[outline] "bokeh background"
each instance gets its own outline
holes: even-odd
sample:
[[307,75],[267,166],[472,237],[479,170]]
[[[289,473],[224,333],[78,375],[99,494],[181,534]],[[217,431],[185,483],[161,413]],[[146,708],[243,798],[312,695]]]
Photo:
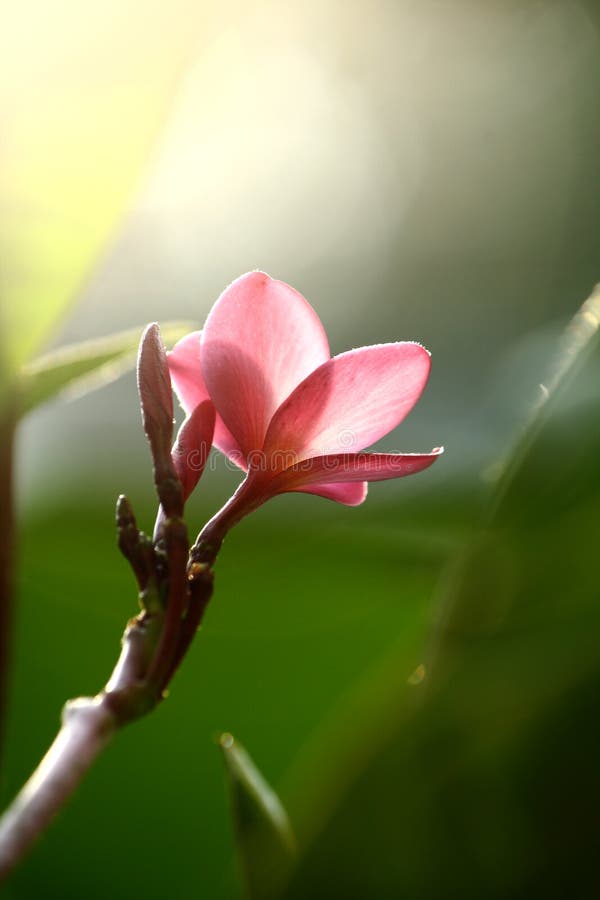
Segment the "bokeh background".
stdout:
[[[278,498],[231,533],[219,561],[216,594],[204,626],[163,707],[121,735],[6,889],[6,897],[238,897],[232,833],[216,736],[225,729],[240,737],[267,778],[280,788],[293,820],[311,848],[295,896],[354,896],[520,896],[517,885],[535,883],[555,847],[591,878],[565,837],[567,822],[589,822],[577,803],[563,807],[545,791],[568,792],[576,770],[584,797],[590,735],[579,730],[594,708],[594,554],[597,366],[589,364],[553,419],[546,456],[533,461],[502,521],[503,544],[477,565],[476,603],[484,606],[506,581],[510,601],[483,630],[492,643],[478,648],[454,695],[437,694],[427,714],[411,713],[378,757],[382,729],[399,711],[396,693],[431,651],[432,629],[457,560],[483,521],[500,462],[538,402],[564,327],[599,279],[600,14],[593,0],[494,0],[252,3],[50,2],[3,3],[0,175],[4,353],[19,362],[35,352],[152,321],[202,320],[224,286],[244,271],[259,267],[297,287],[319,311],[334,351],[381,341],[419,339],[433,354],[428,390],[407,421],[381,445],[392,450],[426,450],[443,443],[447,452],[434,468],[414,479],[373,485],[365,506],[350,510],[304,495]],[[28,416],[18,432],[19,581],[7,734],[0,785],[5,802],[25,779],[54,733],[64,700],[98,690],[112,667],[124,623],[136,611],[133,581],[115,547],[112,506],[119,491],[127,493],[149,529],[154,512],[150,468],[132,373],[92,394],[53,401]],[[229,495],[238,477],[217,461],[188,507],[190,526],[198,529]],[[582,678],[584,707],[576,721],[565,682],[554,688],[552,658],[562,674]],[[546,727],[556,738],[556,756],[538,765]],[[570,758],[556,736],[570,731],[582,757]],[[569,462],[575,445],[587,448],[576,473]],[[561,824],[548,836],[539,822],[553,816]],[[564,553],[559,576],[545,571]]]

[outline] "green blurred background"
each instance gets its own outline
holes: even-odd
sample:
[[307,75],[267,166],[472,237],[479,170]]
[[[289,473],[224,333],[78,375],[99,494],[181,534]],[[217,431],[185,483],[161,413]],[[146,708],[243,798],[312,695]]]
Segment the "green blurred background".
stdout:
[[[221,761],[213,739],[224,729],[240,737],[269,781],[280,787],[295,825],[312,849],[301,866],[293,897],[518,896],[541,878],[555,845],[578,870],[582,886],[593,877],[564,837],[575,822],[593,834],[593,813],[548,797],[548,786],[562,796],[579,772],[580,796],[591,795],[593,730],[579,731],[596,709],[598,630],[593,562],[597,540],[597,365],[589,362],[553,417],[543,451],[509,496],[490,557],[469,550],[466,578],[449,569],[480,525],[501,459],[537,402],[562,330],[599,278],[600,14],[593,0],[250,3],[142,3],[4,3],[10,54],[0,100],[8,137],[0,185],[6,269],[3,309],[6,359],[24,334],[22,354],[152,321],[203,318],[224,285],[256,266],[292,284],[312,302],[327,328],[333,352],[380,341],[415,338],[432,350],[433,370],[426,393],[410,417],[382,446],[407,452],[444,444],[447,452],[434,468],[415,479],[373,485],[365,505],[352,511],[306,495],[279,497],[232,532],[218,563],[216,593],[204,625],[162,708],[121,735],[5,890],[6,897],[238,897]],[[130,375],[84,398],[55,401],[27,417],[18,433],[19,590],[7,735],[0,789],[6,802],[26,778],[56,730],[59,710],[67,697],[96,692],[112,668],[124,622],[135,612],[135,586],[114,545],[113,506],[117,493],[127,492],[148,529],[153,519],[150,461],[140,425],[134,378]],[[440,654],[456,692],[442,688],[415,714],[399,701],[410,673],[432,653],[432,627],[451,592],[480,606],[501,595],[483,632],[468,601],[458,633],[478,640]],[[229,495],[238,478],[218,461],[189,505],[190,526],[198,529]],[[540,763],[546,733],[557,738],[557,756]],[[44,325],[70,297],[74,302],[50,333]],[[557,737],[568,732],[580,751],[572,759]],[[549,837],[540,823],[554,816],[559,824]]]

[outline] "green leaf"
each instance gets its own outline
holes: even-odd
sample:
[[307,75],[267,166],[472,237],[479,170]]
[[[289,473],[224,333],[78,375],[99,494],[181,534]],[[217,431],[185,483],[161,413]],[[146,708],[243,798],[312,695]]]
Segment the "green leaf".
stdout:
[[[23,368],[20,381],[20,411],[22,416],[58,394],[79,396],[109,383],[134,366],[139,342],[143,327],[131,329],[105,337],[64,346],[35,360]],[[190,322],[166,322],[161,328],[162,341],[169,346],[194,328]]]
[[260,773],[246,751],[229,733],[221,735],[219,744],[223,755],[228,785],[238,855],[247,895],[250,900],[261,900],[277,896],[278,890],[292,866],[295,856],[295,839],[287,814],[278,797]]
[[0,43],[2,82],[0,86],[0,130],[3,136],[0,178],[0,268],[2,272],[0,303],[0,355],[10,376],[35,354],[82,287],[113,235],[116,225],[123,216],[172,101],[175,88],[193,54],[205,23],[201,9],[194,10],[186,0],[174,0],[174,4],[149,4],[140,0],[74,4],[61,0],[51,4],[34,1],[11,5],[10,15],[3,15]]

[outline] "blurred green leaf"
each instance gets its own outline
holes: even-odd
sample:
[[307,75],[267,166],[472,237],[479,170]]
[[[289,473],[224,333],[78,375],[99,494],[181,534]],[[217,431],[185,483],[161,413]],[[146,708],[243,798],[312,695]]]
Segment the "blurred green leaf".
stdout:
[[502,465],[490,506],[490,520],[501,513],[502,507],[510,505],[514,492],[518,491],[522,475],[536,455],[543,454],[546,440],[546,428],[552,428],[555,417],[560,416],[563,406],[572,402],[569,392],[572,383],[593,360],[600,345],[600,285],[597,285],[590,296],[582,305],[565,330],[557,354],[544,382],[539,385],[540,394],[537,405]]
[[3,271],[0,304],[1,357],[8,372],[15,372],[32,356],[76,295],[107,246],[125,209],[173,98],[174,89],[191,56],[204,23],[203,11],[186,0],[178,0],[168,8],[158,3],[83,0],[76,5],[67,0],[26,0],[5,10],[0,37],[2,76],[0,83],[0,128],[2,132],[2,166],[0,170],[0,265]]
[[[570,324],[540,406],[509,460],[483,528],[455,559],[439,585],[435,623],[417,678],[410,677],[410,659],[392,658],[368,687],[378,716],[368,716],[365,692],[354,705],[354,739],[345,725],[321,752],[321,763],[297,783],[298,801],[292,808],[308,847],[284,895],[289,899],[330,897],[332,890],[347,898],[496,898],[593,896],[600,887],[595,854],[600,788],[597,700],[600,683],[600,604],[596,561],[600,498],[600,348],[599,344],[600,298],[596,292]],[[326,791],[331,759],[342,760],[337,796],[325,806],[318,794]],[[299,819],[303,789],[311,791],[312,805]]]
[[[20,409],[22,416],[59,393],[67,392],[79,397],[116,379],[135,364],[138,346],[143,327],[130,329],[108,336],[62,347],[31,362],[23,368],[20,383]],[[170,346],[194,328],[194,324],[183,322],[166,322],[161,327],[161,335],[165,345]]]
[[219,744],[223,754],[229,790],[237,849],[247,896],[252,900],[274,897],[293,863],[295,856],[295,839],[287,814],[278,797],[265,780],[243,747],[235,741],[231,734],[222,735]]

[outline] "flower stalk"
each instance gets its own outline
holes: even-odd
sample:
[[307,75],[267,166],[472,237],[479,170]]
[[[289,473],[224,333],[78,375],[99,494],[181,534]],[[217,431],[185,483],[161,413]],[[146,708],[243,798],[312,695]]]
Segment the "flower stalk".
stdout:
[[190,557],[191,565],[200,564],[213,565],[227,532],[244,517],[264,503],[268,497],[268,493],[258,492],[252,479],[249,474],[226,503],[209,521],[202,529],[190,551]]

